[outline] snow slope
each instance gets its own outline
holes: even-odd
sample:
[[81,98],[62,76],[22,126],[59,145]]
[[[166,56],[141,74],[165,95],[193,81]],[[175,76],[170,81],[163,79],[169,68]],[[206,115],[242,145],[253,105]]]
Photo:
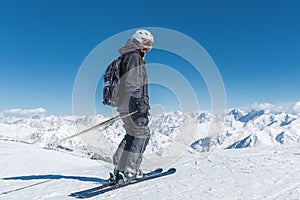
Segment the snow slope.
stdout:
[[[146,150],[142,168],[146,171],[159,167],[177,167],[177,174],[155,181],[150,181],[109,193],[95,199],[300,199],[300,102],[297,102],[286,108],[269,104],[255,104],[246,109],[230,109],[222,116],[207,112],[184,113],[180,112],[166,113],[152,117],[150,125],[152,137]],[[100,115],[90,116],[46,116],[43,108],[27,110],[16,109],[0,112],[0,199],[73,199],[67,195],[72,192],[98,185],[108,176],[108,172],[112,170],[111,157],[125,133],[121,121],[61,143],[63,149],[47,150],[43,148],[49,144],[86,129],[109,118]],[[213,129],[211,124],[223,124],[222,129]]]
[[[160,199],[245,199],[299,199],[300,195],[300,145],[280,145],[241,149],[234,149],[215,151],[208,153],[187,153],[169,166],[178,168],[176,174],[166,177],[126,187],[91,199],[141,199],[145,200]],[[39,147],[32,145],[6,141],[0,141],[0,199],[15,200],[54,200],[75,199],[68,196],[69,193],[98,185],[108,176],[108,171],[112,168],[103,162],[98,162],[88,159],[66,154],[61,152],[45,150]]]

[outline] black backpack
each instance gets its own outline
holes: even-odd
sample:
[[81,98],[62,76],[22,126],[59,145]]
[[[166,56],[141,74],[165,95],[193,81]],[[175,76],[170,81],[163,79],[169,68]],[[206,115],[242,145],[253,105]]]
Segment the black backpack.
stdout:
[[103,103],[104,105],[108,105],[114,107],[118,106],[119,104],[118,89],[119,91],[120,73],[121,57],[119,57],[119,58],[115,60],[108,66],[104,75],[104,79],[103,98]]

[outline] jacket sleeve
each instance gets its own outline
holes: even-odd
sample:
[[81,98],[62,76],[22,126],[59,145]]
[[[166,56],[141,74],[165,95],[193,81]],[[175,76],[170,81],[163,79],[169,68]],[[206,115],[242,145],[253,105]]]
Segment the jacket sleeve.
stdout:
[[132,100],[135,100],[143,98],[143,84],[145,84],[144,81],[144,73],[143,60],[142,62],[141,57],[138,53],[134,53],[129,56],[126,68],[127,73],[126,71],[125,87]]

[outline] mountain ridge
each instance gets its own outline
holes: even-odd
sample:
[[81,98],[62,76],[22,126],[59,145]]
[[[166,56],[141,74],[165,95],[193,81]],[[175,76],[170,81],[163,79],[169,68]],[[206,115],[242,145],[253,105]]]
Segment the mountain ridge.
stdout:
[[[255,104],[247,110],[238,108],[229,109],[225,115],[215,114],[206,111],[202,112],[183,113],[178,111],[159,114],[151,117],[150,127],[152,136],[145,154],[153,154],[162,155],[167,147],[176,141],[182,144],[192,152],[195,151],[205,152],[214,149],[250,148],[262,145],[273,145],[296,144],[300,144],[300,102],[296,102],[290,107],[285,109],[268,104]],[[2,113],[0,117],[0,139],[9,139],[31,143],[44,147],[49,144],[54,143],[61,139],[79,132],[97,124],[109,118],[100,115],[86,116],[60,116],[52,115],[46,116],[43,109],[37,109],[38,113],[33,113],[34,108],[28,112],[21,111],[22,115],[11,115],[19,110],[15,109],[6,116]],[[125,133],[122,122],[120,121],[94,131],[92,131],[81,137],[77,137],[60,144],[65,147],[73,150],[82,156],[86,156],[95,159],[101,159],[110,162],[110,158]],[[31,113],[28,117],[24,113]],[[218,128],[213,127],[222,125]]]

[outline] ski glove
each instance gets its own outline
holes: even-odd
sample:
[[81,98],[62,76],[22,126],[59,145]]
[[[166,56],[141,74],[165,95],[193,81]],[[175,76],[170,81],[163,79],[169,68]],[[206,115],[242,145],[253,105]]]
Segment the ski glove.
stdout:
[[144,100],[140,99],[139,98],[136,102],[137,109],[139,114],[141,115],[148,114],[148,112],[150,108],[150,107]]

